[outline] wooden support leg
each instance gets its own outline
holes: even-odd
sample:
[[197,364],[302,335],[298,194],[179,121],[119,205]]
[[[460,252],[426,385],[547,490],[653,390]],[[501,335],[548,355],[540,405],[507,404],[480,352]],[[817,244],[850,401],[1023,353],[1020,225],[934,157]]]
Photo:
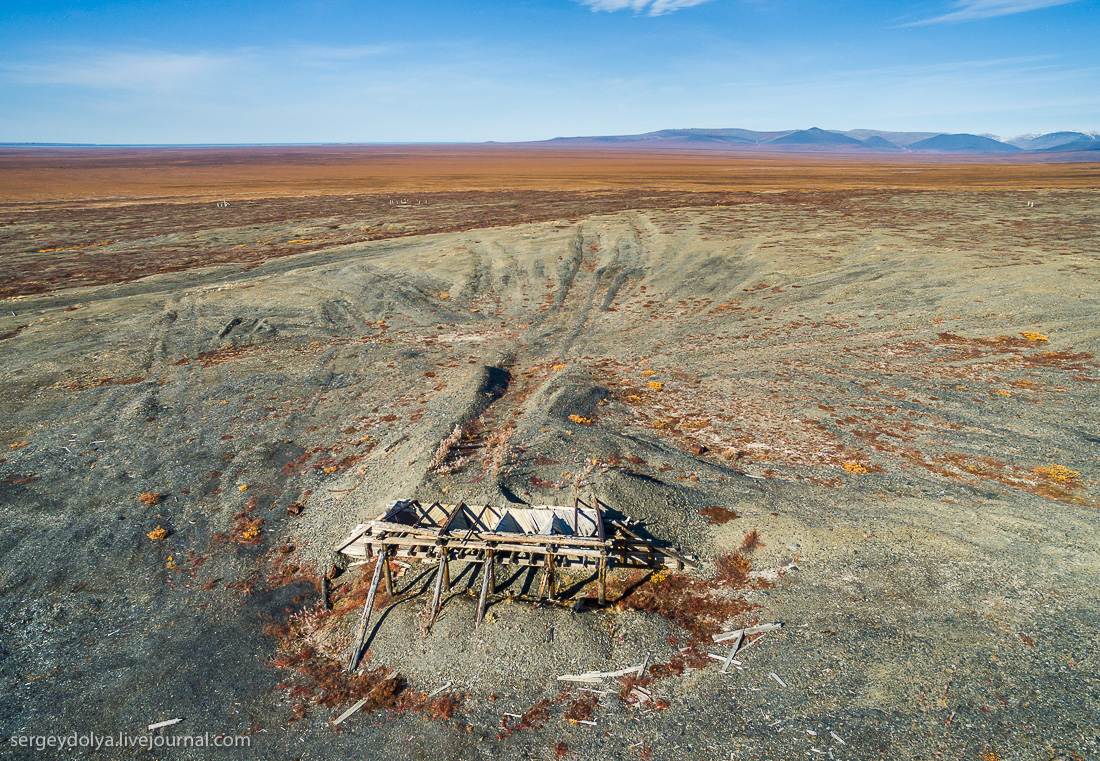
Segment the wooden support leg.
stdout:
[[607,555],[601,555],[598,568],[598,602],[600,606],[606,605],[607,579]]
[[451,582],[448,559],[446,553],[444,553],[441,561],[443,564],[443,592],[450,592],[451,588]]
[[349,659],[348,672],[353,672],[358,664],[360,657],[374,600],[381,576],[383,563],[380,557],[376,564],[372,580],[364,606],[356,639]]
[[326,610],[331,609],[330,594],[330,587],[331,583],[327,576],[323,576],[321,580],[321,595],[323,607]]
[[384,549],[380,555],[379,562],[383,564],[383,570],[384,590],[387,596],[393,597],[394,593],[392,571],[389,564],[390,550]]
[[543,567],[544,569],[542,573],[536,600],[537,599],[541,600],[546,591],[550,573],[549,556],[548,556]]
[[440,567],[437,573],[434,586],[433,598],[428,612],[429,620],[427,625],[429,629],[434,623],[438,614],[440,607],[444,576],[447,567],[446,554],[446,550],[443,550],[440,558]]
[[548,580],[547,596],[549,600],[555,600],[557,591],[555,558],[554,553],[547,554],[547,582]]
[[475,627],[479,627],[483,619],[489,593],[492,591],[493,583],[493,553],[491,550],[487,552],[485,560],[483,564],[483,572],[482,587],[476,614]]

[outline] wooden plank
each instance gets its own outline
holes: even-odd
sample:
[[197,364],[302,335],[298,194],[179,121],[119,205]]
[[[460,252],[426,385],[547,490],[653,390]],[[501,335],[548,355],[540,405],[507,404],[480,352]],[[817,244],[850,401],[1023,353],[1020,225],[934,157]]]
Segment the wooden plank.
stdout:
[[358,664],[360,657],[375,596],[382,572],[381,558],[377,562],[372,580],[363,610],[357,635],[349,661],[347,672],[353,672]]
[[370,524],[358,524],[348,537],[338,544],[335,551],[339,553],[343,551],[346,547],[359,539],[371,528]]
[[736,654],[739,650],[744,637],[744,630],[741,630],[736,638],[728,656],[721,667],[721,673],[727,673],[729,668],[733,661]]
[[712,640],[717,643],[729,640],[741,635],[748,635],[772,631],[782,628],[783,623],[768,623],[722,633],[712,635]]
[[333,727],[337,726],[361,709],[367,702],[367,697],[359,700],[332,722]]

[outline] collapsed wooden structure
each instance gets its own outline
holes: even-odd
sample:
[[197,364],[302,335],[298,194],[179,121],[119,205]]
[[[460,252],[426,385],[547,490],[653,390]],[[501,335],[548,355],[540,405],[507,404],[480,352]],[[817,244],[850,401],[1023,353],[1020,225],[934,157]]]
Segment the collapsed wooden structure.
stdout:
[[599,605],[606,603],[607,573],[610,568],[643,569],[696,567],[693,560],[631,531],[629,519],[609,519],[604,506],[597,498],[586,502],[577,497],[572,508],[557,506],[504,506],[430,503],[426,505],[412,499],[396,500],[374,520],[357,526],[334,550],[345,563],[378,557],[347,669],[354,670],[360,658],[377,589],[381,582],[387,595],[393,595],[394,586],[389,560],[399,558],[415,562],[438,563],[428,615],[429,629],[439,613],[443,593],[450,589],[450,563],[457,562],[482,564],[482,582],[474,626],[480,626],[490,594],[496,590],[495,565],[500,564],[543,568],[537,597],[557,597],[557,572],[561,569],[594,569],[597,575]]

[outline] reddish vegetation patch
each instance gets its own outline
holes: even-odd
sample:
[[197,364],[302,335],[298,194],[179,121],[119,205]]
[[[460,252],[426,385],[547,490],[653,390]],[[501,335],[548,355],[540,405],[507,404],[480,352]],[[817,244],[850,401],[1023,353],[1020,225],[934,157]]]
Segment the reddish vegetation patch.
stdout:
[[[755,607],[741,598],[724,596],[718,593],[713,582],[697,580],[687,575],[658,573],[647,576],[639,574],[609,584],[609,594],[619,606],[658,614],[675,622],[700,641],[719,631],[723,622]],[[719,574],[716,580],[719,585],[742,589],[749,585],[750,562],[738,553],[719,559]]]
[[194,362],[198,363],[203,367],[209,367],[221,364],[238,358],[258,348],[257,346],[249,344],[230,345],[214,350],[202,353],[193,358],[185,358],[175,361],[174,365],[185,365]]
[[65,387],[74,390],[86,390],[92,388],[107,386],[124,385],[133,385],[144,381],[145,377],[136,376],[127,378],[119,379],[108,377],[102,377],[97,379],[87,380],[76,380],[65,384]]
[[741,547],[741,552],[751,552],[757,548],[765,546],[760,540],[760,535],[756,529],[753,529],[745,534]]
[[566,711],[564,715],[564,719],[572,723],[580,721],[591,721],[595,713],[595,709],[598,704],[599,700],[598,696],[593,694],[578,699],[572,703]]
[[721,525],[740,517],[735,511],[716,506],[708,506],[700,509],[700,514],[707,518],[708,524],[715,525]]
[[12,338],[16,336],[21,332],[26,329],[30,325],[21,325],[12,330],[2,334],[0,334],[0,340],[4,340]]

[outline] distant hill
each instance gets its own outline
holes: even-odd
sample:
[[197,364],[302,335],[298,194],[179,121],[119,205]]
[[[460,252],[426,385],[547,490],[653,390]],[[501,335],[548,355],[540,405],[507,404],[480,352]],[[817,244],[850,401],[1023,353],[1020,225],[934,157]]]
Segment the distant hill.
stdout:
[[942,134],[908,145],[909,150],[925,150],[941,152],[986,153],[1019,152],[1020,148],[987,137],[964,133],[959,134]]
[[1100,150],[1100,135],[1070,131],[1022,135],[1006,140],[985,135],[886,131],[867,129],[840,131],[813,127],[796,130],[762,131],[734,128],[696,128],[670,129],[627,135],[561,137],[528,144],[587,147],[618,147],[638,149],[711,150],[746,152],[866,153],[981,154],[1075,152]]
[[1096,140],[1096,136],[1079,132],[1063,131],[1038,135],[1023,135],[1003,141],[1024,150],[1042,150],[1053,149],[1059,146],[1074,143]]
[[1044,153],[1061,152],[1094,151],[1100,151],[1100,139],[1091,137],[1086,135],[1081,139],[1075,140],[1071,142],[1042,149],[1039,151]]
[[863,140],[866,145],[876,148],[890,150],[900,150],[899,146],[878,135],[873,135]]
[[942,134],[935,132],[909,132],[887,131],[867,129],[844,130],[842,134],[869,142],[872,137],[877,137],[887,141],[897,147],[904,148],[915,142]]
[[870,147],[865,142],[840,133],[823,130],[815,127],[805,130],[798,130],[774,139],[769,143],[779,145],[811,145],[834,146],[848,146],[865,148]]

